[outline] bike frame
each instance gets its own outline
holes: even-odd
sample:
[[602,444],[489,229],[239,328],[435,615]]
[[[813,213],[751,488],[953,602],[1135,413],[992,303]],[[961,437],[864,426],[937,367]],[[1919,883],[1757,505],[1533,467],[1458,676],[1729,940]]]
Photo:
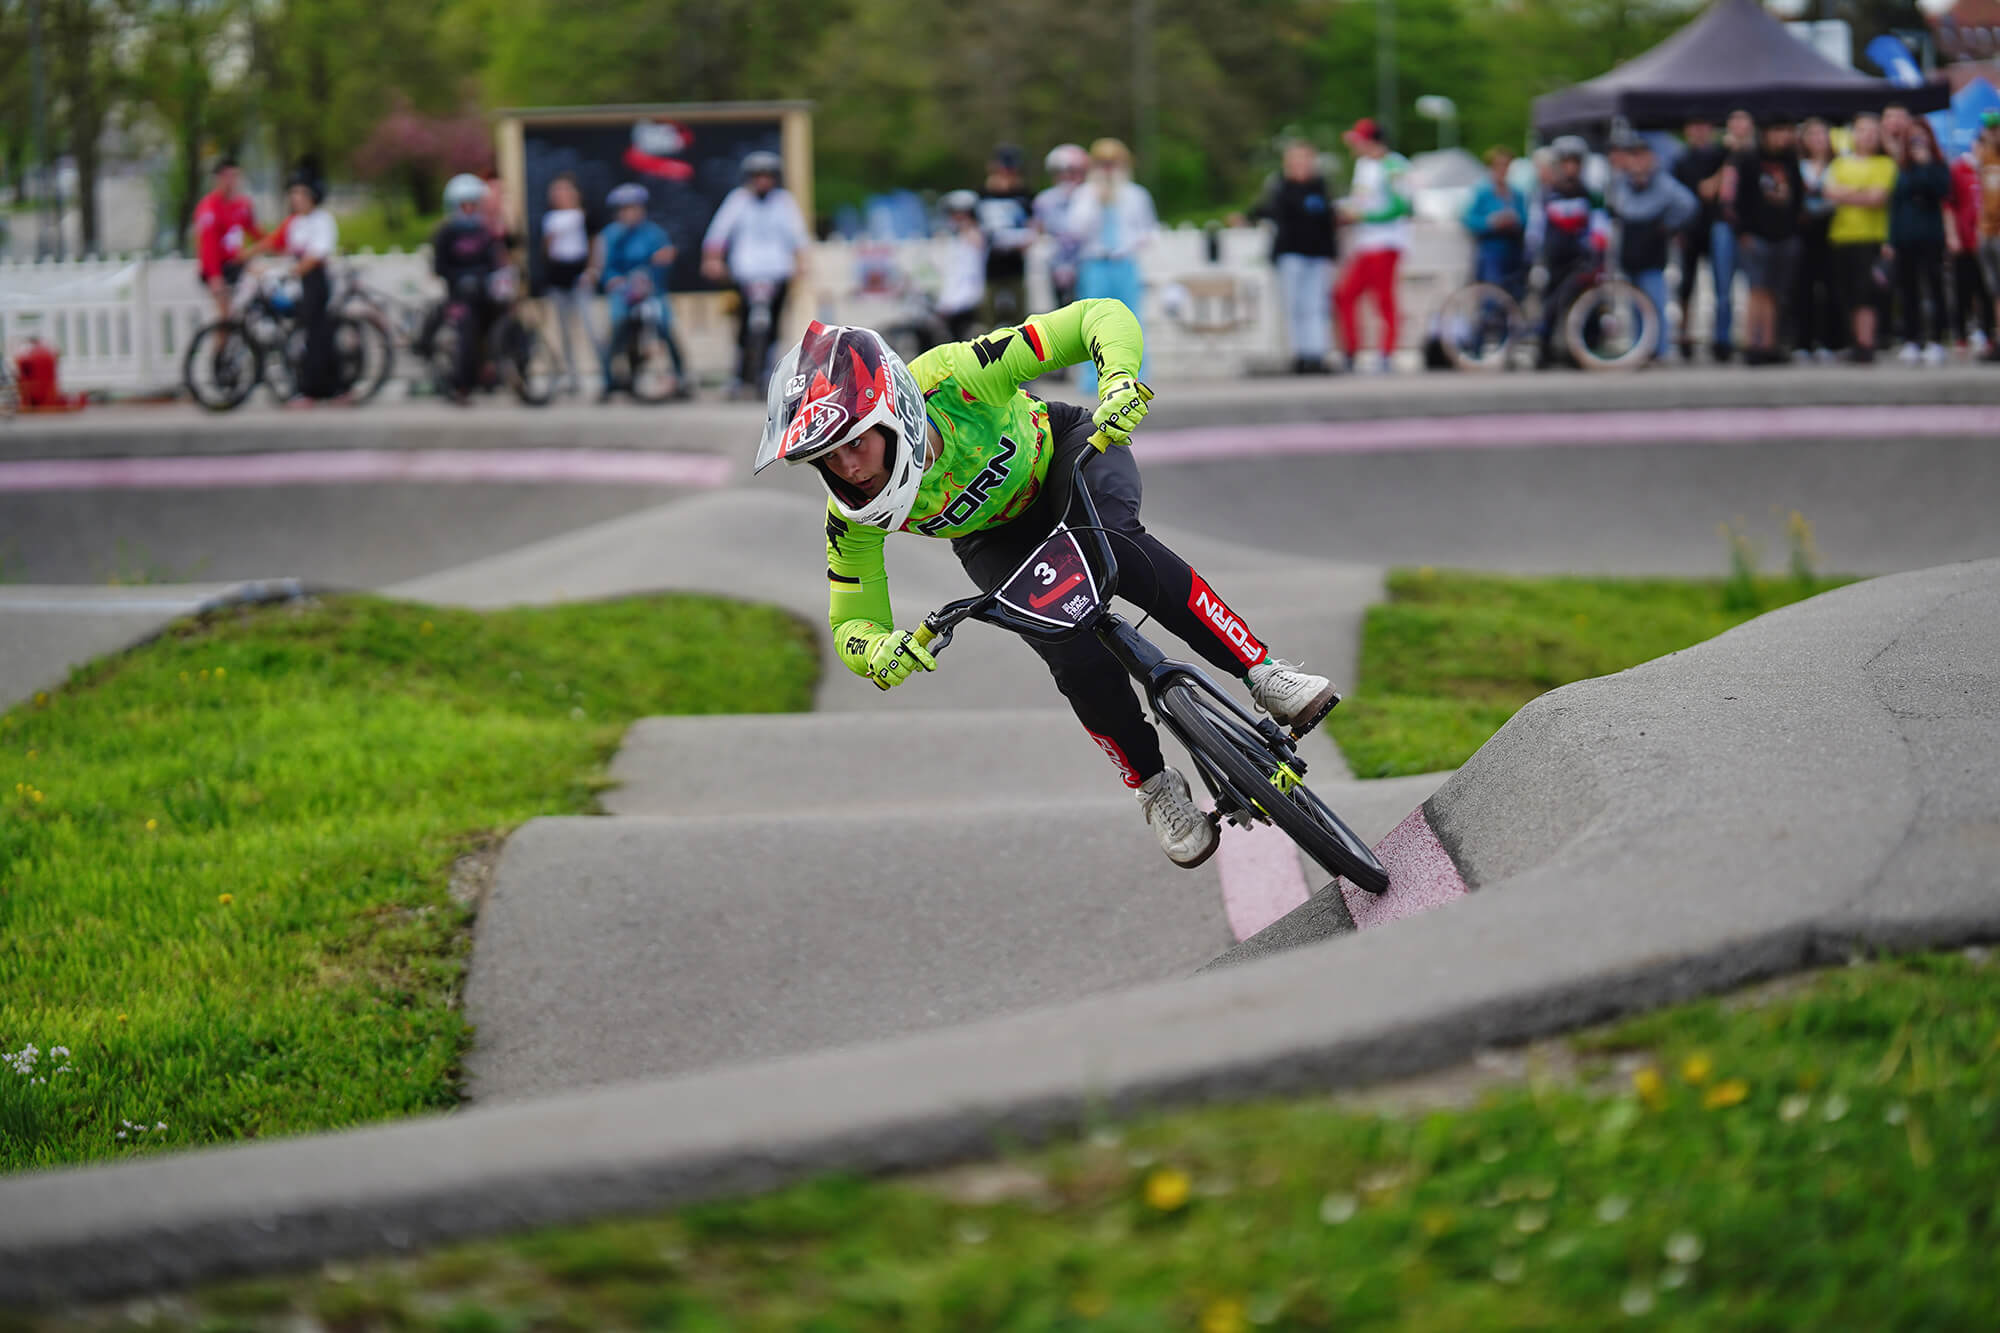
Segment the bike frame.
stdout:
[[[1300,778],[1308,771],[1291,738],[1271,718],[1253,716],[1191,663],[1169,657],[1108,605],[1117,588],[1118,563],[1089,491],[1082,483],[1083,467],[1101,450],[1093,449],[1080,454],[1073,468],[1072,508],[1081,508],[1084,523],[1071,528],[1066,517],[1006,580],[986,592],[945,605],[925,618],[917,640],[936,654],[949,645],[955,627],[967,619],[980,620],[1043,642],[1061,642],[1092,632],[1144,690],[1153,715],[1186,745],[1218,803],[1218,813],[1234,816],[1256,809],[1250,793],[1243,793],[1212,766],[1171,717],[1157,707],[1161,694],[1173,684],[1186,683],[1210,697],[1245,727],[1257,733],[1274,755]],[[1059,628],[1013,609],[1001,598],[1057,544],[1086,535],[1103,575],[1092,578],[1096,605],[1078,624]],[[1234,809],[1222,808],[1225,797]]]

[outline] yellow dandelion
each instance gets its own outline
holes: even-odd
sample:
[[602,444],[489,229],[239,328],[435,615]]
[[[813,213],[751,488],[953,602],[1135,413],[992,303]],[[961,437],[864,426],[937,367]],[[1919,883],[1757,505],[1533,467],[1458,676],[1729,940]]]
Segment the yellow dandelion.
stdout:
[[39,790],[31,790],[30,795],[33,802],[39,804],[44,800],[44,793]]
[[1081,1318],[1094,1319],[1106,1313],[1109,1307],[1109,1302],[1103,1294],[1093,1291],[1082,1291],[1073,1295],[1069,1303],[1072,1311]]
[[1711,1057],[1705,1052],[1696,1052],[1683,1059],[1681,1067],[1682,1079],[1692,1085],[1700,1085],[1706,1083],[1713,1073],[1713,1063]]
[[1420,1226],[1426,1236],[1435,1239],[1441,1237],[1453,1229],[1455,1218],[1451,1210],[1444,1208],[1432,1208],[1425,1211],[1420,1217]]
[[1703,1098],[1704,1109],[1722,1109],[1738,1105],[1747,1098],[1749,1087],[1746,1081],[1739,1078],[1723,1080],[1710,1089]]
[[432,634],[435,630],[432,621],[426,620],[420,623],[420,633],[426,635]]
[[211,674],[208,668],[199,669],[198,676],[200,680],[207,680]]
[[156,818],[148,818],[145,824],[146,830],[150,832],[158,830],[158,822]]
[[34,703],[36,707],[42,707],[46,705],[48,701],[48,696],[46,692],[42,691],[38,691],[34,697]]
[[125,1013],[119,1013],[116,1017],[116,1021],[121,1024],[128,1023],[128,1015]]
[[234,900],[233,894],[225,892],[218,895],[218,902],[222,905],[226,906],[232,904]]
[[31,761],[38,757],[38,750],[34,749],[30,749],[26,751],[26,758]]
[[1651,1109],[1660,1110],[1666,1105],[1668,1098],[1665,1082],[1658,1069],[1652,1066],[1646,1066],[1635,1071],[1632,1076],[1633,1087],[1643,1102]]
[[1233,1299],[1225,1298],[1213,1301],[1206,1306],[1201,1317],[1201,1333],[1240,1333],[1247,1328],[1247,1321],[1242,1303]]
[[214,669],[215,678],[219,680],[226,676],[226,668],[220,666]]
[[1148,1206],[1160,1212],[1175,1212],[1187,1204],[1191,1191],[1191,1181],[1186,1172],[1174,1167],[1159,1167],[1150,1173],[1145,1183],[1144,1196]]

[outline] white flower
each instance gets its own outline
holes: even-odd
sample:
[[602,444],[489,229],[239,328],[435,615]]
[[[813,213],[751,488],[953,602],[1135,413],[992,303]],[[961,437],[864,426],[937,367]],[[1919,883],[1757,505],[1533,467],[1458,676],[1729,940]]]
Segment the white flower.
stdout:
[[1664,1245],[1664,1256],[1677,1265],[1690,1265],[1699,1260],[1704,1251],[1704,1245],[1699,1236],[1692,1232],[1683,1230],[1671,1234]]
[[50,1053],[52,1057],[66,1057],[70,1055],[69,1047],[58,1045],[51,1048]]
[[123,1140],[128,1136],[125,1130],[119,1130],[116,1135],[116,1139]]
[[167,1124],[163,1121],[156,1123],[155,1128],[156,1131],[163,1131],[167,1129]]
[[1655,1300],[1653,1291],[1649,1286],[1634,1285],[1627,1288],[1620,1301],[1621,1310],[1628,1316],[1637,1317],[1647,1314],[1654,1308]]
[[1826,1099],[1822,1109],[1823,1118],[1828,1122],[1834,1122],[1843,1118],[1849,1110],[1849,1100],[1842,1094],[1836,1091]]
[[1324,1197],[1319,1208],[1319,1217],[1325,1225],[1340,1225],[1353,1218],[1358,1210],[1358,1201],[1354,1195],[1346,1193],[1333,1193]]
[[1624,1196],[1612,1195],[1602,1199],[1597,1206],[1596,1215],[1599,1221],[1605,1223],[1615,1223],[1623,1219],[1629,1211],[1631,1201]]
[[1809,1109],[1811,1100],[1807,1094],[1795,1093],[1787,1096],[1781,1100],[1778,1110],[1781,1121],[1792,1122],[1803,1117]]

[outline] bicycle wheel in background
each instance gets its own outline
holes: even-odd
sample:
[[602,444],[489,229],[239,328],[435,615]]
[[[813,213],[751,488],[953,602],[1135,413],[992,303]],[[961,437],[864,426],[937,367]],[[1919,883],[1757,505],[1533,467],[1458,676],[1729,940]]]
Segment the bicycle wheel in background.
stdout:
[[[335,361],[335,379],[330,396],[353,395],[356,401],[364,401],[360,392],[363,378],[369,369],[368,356],[370,334],[362,321],[345,315],[332,317],[330,331]],[[295,380],[297,367],[304,362],[307,332],[303,325],[294,325],[287,334],[284,359]]]
[[183,363],[183,383],[192,397],[206,409],[219,412],[240,407],[265,375],[262,351],[237,322],[226,321],[207,324],[198,330],[191,341]]
[[1580,366],[1590,370],[1633,370],[1650,362],[1661,337],[1661,315],[1650,298],[1635,284],[1614,278],[1590,288],[1573,303],[1564,321],[1564,338],[1570,352]]
[[19,405],[19,393],[12,371],[4,362],[0,362],[0,420],[10,420],[16,415]]
[[557,358],[535,328],[513,312],[498,319],[488,336],[488,345],[508,385],[523,404],[543,407],[549,403],[561,378],[561,370]]
[[1448,357],[1458,369],[1488,371],[1508,368],[1512,349],[1520,342],[1525,320],[1517,301],[1503,288],[1491,283],[1473,283],[1453,291],[1446,299],[1439,313],[1439,339]]
[[434,394],[439,398],[450,399],[457,395],[458,353],[461,339],[464,335],[463,320],[447,308],[431,330],[423,345],[425,362]]
[[353,390],[354,402],[364,403],[376,397],[392,375],[396,362],[396,339],[381,316],[373,313],[357,313],[343,317],[352,321],[359,329],[361,342],[361,366]]
[[1186,744],[1198,767],[1206,763],[1214,769],[1202,776],[1227,780],[1325,870],[1377,895],[1389,888],[1389,877],[1370,849],[1339,817],[1271,753],[1257,733],[1191,685],[1179,682],[1162,690],[1156,706],[1163,719]]
[[643,302],[628,319],[625,351],[629,373],[628,378],[629,391],[635,400],[651,404],[665,403],[678,387],[669,351],[654,322],[645,315]]

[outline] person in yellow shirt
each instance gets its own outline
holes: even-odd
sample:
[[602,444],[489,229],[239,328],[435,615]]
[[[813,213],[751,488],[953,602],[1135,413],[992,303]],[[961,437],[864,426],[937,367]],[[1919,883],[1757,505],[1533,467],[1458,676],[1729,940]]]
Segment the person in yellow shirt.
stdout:
[[1897,172],[1895,160],[1882,152],[1880,119],[1865,113],[1856,117],[1852,127],[1853,150],[1828,166],[1822,195],[1835,205],[1829,232],[1837,288],[1851,324],[1853,341],[1847,359],[1863,364],[1874,361],[1876,328],[1888,291],[1881,261],[1889,230],[1889,203]]

